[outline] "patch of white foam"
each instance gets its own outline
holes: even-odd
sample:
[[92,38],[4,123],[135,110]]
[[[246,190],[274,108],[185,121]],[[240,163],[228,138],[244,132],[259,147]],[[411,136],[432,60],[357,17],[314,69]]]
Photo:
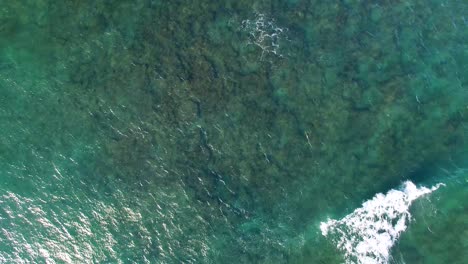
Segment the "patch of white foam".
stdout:
[[386,194],[379,193],[372,199],[363,203],[362,207],[357,209],[352,213],[340,220],[335,220],[331,219],[321,223],[320,228],[323,235],[330,238],[336,245],[338,249],[342,250],[345,254],[346,263],[373,264],[381,264],[388,263],[390,256],[390,249],[398,239],[401,233],[406,230],[408,224],[411,219],[409,208],[413,201],[422,196],[431,193],[444,184],[438,184],[432,188],[420,187],[418,188],[413,182],[407,181],[400,190],[391,190]]
[[241,29],[249,32],[250,38],[249,43],[257,46],[262,49],[262,53],[261,58],[267,53],[271,53],[281,57],[282,56],[279,52],[280,45],[279,43],[281,38],[285,38],[286,28],[282,28],[277,26],[274,19],[271,19],[260,13],[257,13],[255,19],[251,20],[247,19],[242,21]]

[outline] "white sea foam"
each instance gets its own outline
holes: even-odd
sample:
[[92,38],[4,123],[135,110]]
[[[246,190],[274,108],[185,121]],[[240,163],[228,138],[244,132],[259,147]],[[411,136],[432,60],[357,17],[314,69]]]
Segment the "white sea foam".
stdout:
[[267,53],[271,53],[281,57],[282,56],[279,52],[280,44],[280,39],[282,38],[287,39],[285,35],[287,29],[277,26],[275,20],[269,18],[263,14],[257,12],[255,19],[251,20],[247,19],[242,21],[241,29],[249,32],[250,38],[249,43],[257,46],[262,49],[262,53],[261,58]]
[[431,193],[444,184],[438,184],[432,188],[420,187],[418,188],[413,182],[407,181],[400,190],[392,190],[385,194],[379,193],[372,199],[363,203],[362,207],[357,209],[352,213],[340,220],[329,219],[328,221],[321,223],[320,228],[323,235],[330,238],[336,245],[338,249],[342,250],[345,254],[346,263],[373,264],[381,264],[388,263],[390,256],[390,249],[398,239],[401,233],[406,230],[408,223],[411,219],[409,208],[413,201],[422,196]]

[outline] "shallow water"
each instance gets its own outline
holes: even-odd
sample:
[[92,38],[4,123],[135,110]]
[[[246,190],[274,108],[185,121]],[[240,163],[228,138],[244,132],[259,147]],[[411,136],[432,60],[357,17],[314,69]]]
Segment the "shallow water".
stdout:
[[343,263],[347,254],[334,244],[336,238],[323,236],[319,224],[330,219],[342,219],[379,193],[401,190],[401,183],[410,179],[420,188],[444,184],[442,188],[418,198],[408,210],[407,228],[390,249],[389,263],[465,263],[467,258],[467,227],[466,188],[468,96],[467,87],[468,37],[466,1],[408,1],[399,3],[376,1],[149,1],[40,1],[11,1],[1,5],[0,18],[0,263],[47,263],[106,262],[115,263]]

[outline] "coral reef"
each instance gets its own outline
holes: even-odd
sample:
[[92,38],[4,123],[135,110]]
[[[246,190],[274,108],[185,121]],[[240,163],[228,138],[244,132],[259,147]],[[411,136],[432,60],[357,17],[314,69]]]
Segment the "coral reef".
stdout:
[[[320,251],[327,244],[312,241],[298,242],[290,237],[298,238],[323,214],[338,215],[360,204],[362,200],[396,185],[428,164],[447,160],[466,151],[466,128],[468,113],[466,34],[466,21],[461,21],[466,3],[453,1],[442,6],[436,1],[415,0],[407,2],[383,1],[204,1],[52,1],[42,0],[29,7],[14,1],[3,6],[0,26],[1,74],[15,79],[13,65],[32,60],[40,77],[49,81],[36,90],[39,95],[22,99],[30,115],[25,121],[35,124],[33,134],[55,135],[53,140],[37,142],[32,136],[24,141],[45,157],[59,152],[75,161],[82,181],[91,183],[120,184],[134,194],[157,194],[162,204],[165,198],[180,204],[175,223],[168,227],[180,243],[173,247],[174,255],[161,255],[155,241],[148,256],[149,260],[197,262],[210,260],[217,264],[234,257],[241,263],[278,263],[328,259]],[[147,210],[145,221],[157,219],[150,210],[156,209],[149,203],[134,206]],[[155,237],[165,228],[160,223],[146,226]],[[19,76],[16,82],[34,91],[35,86]],[[22,115],[13,110],[5,115],[12,120]],[[121,254],[133,254],[121,244]],[[19,157],[26,163],[35,157]],[[39,121],[34,115],[50,117]],[[197,237],[206,244],[197,244]],[[22,9],[34,9],[33,14]]]

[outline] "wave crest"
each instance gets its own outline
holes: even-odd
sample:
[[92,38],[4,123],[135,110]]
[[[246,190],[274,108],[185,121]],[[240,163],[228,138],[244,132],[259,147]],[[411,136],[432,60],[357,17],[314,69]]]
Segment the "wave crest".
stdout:
[[357,209],[352,213],[340,220],[335,220],[331,219],[321,223],[320,228],[323,235],[330,238],[337,247],[345,253],[346,263],[379,264],[387,263],[389,260],[390,249],[398,239],[401,233],[406,230],[408,222],[412,219],[409,208],[413,201],[422,196],[431,193],[444,184],[438,184],[432,188],[418,187],[413,183],[408,181],[403,184],[402,190],[391,190],[386,194],[379,193],[372,199],[363,203],[362,207]]

